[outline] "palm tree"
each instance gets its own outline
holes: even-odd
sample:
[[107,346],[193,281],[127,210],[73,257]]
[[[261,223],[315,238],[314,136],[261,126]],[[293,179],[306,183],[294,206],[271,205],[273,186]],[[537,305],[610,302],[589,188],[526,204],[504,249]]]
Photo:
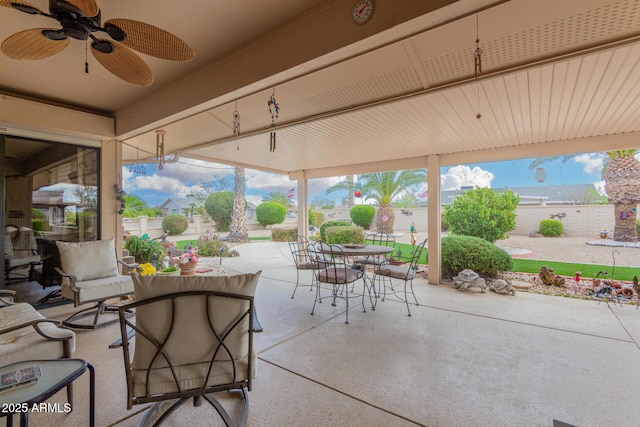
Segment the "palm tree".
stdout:
[[337,191],[346,190],[348,195],[348,206],[350,209],[355,206],[354,197],[355,189],[359,188],[358,182],[354,181],[354,175],[347,175],[343,181],[339,182],[326,190],[327,194]]
[[[604,159],[604,165],[602,176],[605,182],[605,189],[609,202],[614,205],[615,218],[614,241],[634,242],[638,239],[636,226],[637,206],[640,202],[640,162],[634,157],[640,150],[634,149],[598,153]],[[558,157],[543,157],[533,162],[530,166],[530,170],[542,164],[556,159]],[[576,155],[561,156],[562,162],[566,162]]]
[[236,243],[247,242],[249,241],[247,228],[245,222],[245,168],[241,167],[235,167],[234,198],[233,211],[230,232],[226,240],[231,243]]
[[284,206],[289,212],[293,207],[293,200],[287,197],[287,193],[277,191],[275,192],[270,192],[262,198],[262,202],[273,202],[278,203]]
[[385,172],[375,173],[362,175],[360,178],[362,185],[361,189],[364,194],[365,199],[371,199],[377,202],[378,207],[376,215],[376,229],[378,232],[393,233],[393,227],[395,216],[392,204],[393,199],[411,186],[426,182],[426,170],[422,169],[414,169],[405,171]]

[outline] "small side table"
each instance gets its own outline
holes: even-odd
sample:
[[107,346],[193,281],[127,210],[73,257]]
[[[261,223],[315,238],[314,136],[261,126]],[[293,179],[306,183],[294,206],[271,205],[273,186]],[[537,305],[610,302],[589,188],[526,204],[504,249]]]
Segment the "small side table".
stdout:
[[[28,416],[33,407],[45,401],[60,390],[70,384],[88,369],[90,374],[90,406],[89,423],[90,427],[95,427],[95,371],[93,366],[87,361],[80,359],[38,360],[19,362],[0,368],[0,375],[20,369],[27,368],[31,366],[39,365],[42,373],[35,384],[31,384],[8,391],[0,392],[0,416],[7,416],[6,427],[13,427],[13,414],[19,414],[21,427],[28,427]],[[72,408],[73,402],[69,402],[69,412]]]

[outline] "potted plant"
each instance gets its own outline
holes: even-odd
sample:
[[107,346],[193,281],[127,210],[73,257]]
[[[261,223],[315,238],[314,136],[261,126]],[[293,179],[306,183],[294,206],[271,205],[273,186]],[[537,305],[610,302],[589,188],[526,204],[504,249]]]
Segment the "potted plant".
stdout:
[[196,253],[192,250],[188,250],[182,254],[177,259],[180,270],[180,275],[194,275],[198,260]]

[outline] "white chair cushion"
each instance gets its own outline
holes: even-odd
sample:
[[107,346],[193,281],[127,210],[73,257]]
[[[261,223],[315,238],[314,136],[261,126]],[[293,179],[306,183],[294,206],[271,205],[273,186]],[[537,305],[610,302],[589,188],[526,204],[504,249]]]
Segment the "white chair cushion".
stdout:
[[[55,359],[65,356],[63,342],[48,340],[37,333],[33,325],[0,335],[0,367],[17,362],[27,360]],[[29,304],[22,303],[0,308],[0,324],[4,328],[39,319],[45,318]],[[72,337],[72,352],[75,348],[75,335],[73,331],[58,327],[51,323],[40,323],[40,329],[48,335],[59,338]]]
[[[167,300],[136,308],[136,326],[155,337],[167,337],[173,320],[174,324],[169,338],[163,346],[163,351],[171,360],[181,387],[186,390],[202,387],[217,341],[211,331],[202,297],[194,296],[178,300],[175,307],[176,313],[175,319],[171,319],[171,301]],[[230,276],[133,276],[136,301],[177,292],[201,290],[214,291],[251,296],[255,295],[260,273],[246,274]],[[147,384],[151,394],[177,391],[176,383],[164,357],[156,357],[157,349],[145,339],[136,337],[132,373],[135,396],[147,395]],[[248,316],[224,340],[231,356],[220,347],[207,384],[221,384],[248,379],[247,375],[255,376],[255,362],[252,373],[247,373],[249,354],[247,336],[250,327]],[[248,301],[212,297],[209,301],[208,312],[219,336],[224,334],[232,325],[241,311],[248,308]],[[147,383],[148,368],[154,358],[152,372]],[[231,363],[231,358],[236,362],[235,378]],[[255,348],[251,358],[255,361]]]
[[[74,283],[78,289],[78,304],[95,301],[102,301],[110,298],[132,294],[134,292],[133,283],[131,276],[125,275],[117,275],[98,279],[88,280]],[[64,298],[74,300],[75,292],[71,289],[68,278],[64,277],[61,288],[61,293]]]
[[60,253],[60,258],[63,271],[67,274],[75,276],[78,281],[83,281],[118,276],[118,269],[114,242],[113,238],[108,240],[104,240],[80,242],[67,242],[55,241]]

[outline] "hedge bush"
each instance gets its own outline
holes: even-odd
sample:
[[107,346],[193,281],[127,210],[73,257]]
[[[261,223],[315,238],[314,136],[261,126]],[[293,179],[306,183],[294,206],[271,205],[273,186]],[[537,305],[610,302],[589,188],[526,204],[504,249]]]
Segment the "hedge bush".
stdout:
[[325,241],[330,244],[363,244],[365,237],[363,228],[359,226],[349,225],[344,226],[337,226],[327,227],[325,230],[326,239]]
[[509,190],[499,194],[495,190],[488,188],[477,188],[465,192],[454,199],[453,204],[444,206],[444,218],[448,223],[452,234],[480,237],[492,243],[498,240],[506,238],[506,233],[516,228],[516,215],[515,211],[519,202],[519,196]]
[[328,227],[339,226],[347,226],[352,225],[350,222],[342,220],[337,220],[335,221],[330,221],[325,223],[321,226],[320,227],[320,236],[321,240],[326,241],[327,239],[325,232],[325,231]]
[[268,225],[279,224],[284,222],[287,212],[286,207],[279,203],[275,202],[264,202],[259,205],[256,209],[256,219],[264,228]]
[[178,235],[183,233],[187,230],[189,223],[188,219],[183,215],[175,214],[171,214],[164,217],[162,221],[162,229],[170,235]]
[[223,241],[219,240],[209,240],[198,244],[197,256],[221,256],[220,250],[223,246],[225,249],[222,254],[222,257],[227,257],[229,252],[229,248]]
[[493,244],[481,238],[468,236],[449,236],[442,238],[441,245],[442,267],[442,274],[447,277],[452,277],[456,275],[464,269],[470,269],[476,272],[482,276],[495,276],[498,272],[511,271],[513,268],[513,259],[507,252]]
[[297,238],[298,234],[298,232],[297,228],[292,228],[294,229],[273,229],[271,235],[272,233],[272,240],[275,241],[288,241],[290,237],[295,238]]
[[548,237],[555,237],[563,235],[563,224],[560,220],[552,219],[544,220],[540,221],[539,231],[543,236]]
[[229,231],[232,219],[233,211],[234,193],[229,191],[223,191],[210,194],[205,201],[205,209],[208,214],[216,224],[218,231]]
[[375,208],[370,205],[358,205],[353,207],[350,211],[350,216],[354,224],[368,230],[375,216]]

